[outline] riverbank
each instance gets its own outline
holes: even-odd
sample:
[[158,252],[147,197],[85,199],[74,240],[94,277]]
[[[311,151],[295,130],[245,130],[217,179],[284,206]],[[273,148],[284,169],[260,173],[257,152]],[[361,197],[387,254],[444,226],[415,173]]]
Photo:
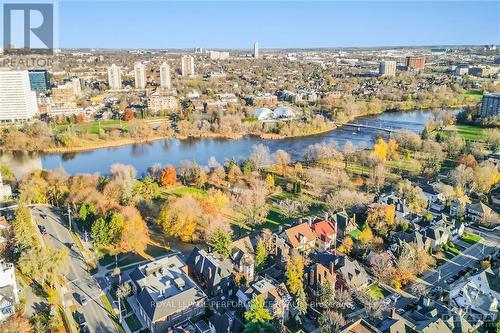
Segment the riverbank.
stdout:
[[169,135],[155,135],[141,140],[130,138],[122,138],[114,140],[110,140],[101,142],[87,142],[87,144],[82,146],[64,147],[47,147],[40,150],[38,152],[50,154],[67,153],[74,153],[95,150],[95,149],[110,148],[134,144],[145,144],[160,140],[175,138],[179,140],[198,139],[203,139],[207,138],[212,139],[218,139],[237,140],[242,138],[245,136],[254,136],[266,140],[278,140],[290,138],[296,138],[324,134],[337,128],[336,124],[332,122],[328,127],[317,130],[313,130],[306,133],[302,133],[295,135],[283,135],[272,133],[244,133],[240,132],[234,133],[224,133],[205,132],[198,135],[181,135],[177,134]]

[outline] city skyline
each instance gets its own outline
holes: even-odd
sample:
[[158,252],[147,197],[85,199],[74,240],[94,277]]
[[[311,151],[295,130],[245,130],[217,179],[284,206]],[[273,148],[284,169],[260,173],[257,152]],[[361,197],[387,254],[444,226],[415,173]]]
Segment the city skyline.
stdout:
[[[500,2],[452,2],[421,2],[317,2],[313,4],[301,2],[223,2],[216,6],[211,2],[131,2],[125,1],[95,2],[89,7],[88,2],[64,1],[59,3],[59,44],[61,48],[162,48],[181,49],[197,47],[223,49],[251,49],[254,42],[258,41],[260,48],[321,48],[344,47],[385,47],[439,45],[479,45],[500,43],[500,28],[491,23],[500,21]],[[82,13],[88,12],[91,7],[94,22],[107,22],[106,26],[89,24]],[[151,13],[148,4],[153,4],[158,9]],[[133,21],[137,23],[129,26],[123,23]],[[86,33],[81,33],[81,26],[85,27]],[[190,15],[186,24],[186,13]],[[470,15],[475,12],[482,15]]]

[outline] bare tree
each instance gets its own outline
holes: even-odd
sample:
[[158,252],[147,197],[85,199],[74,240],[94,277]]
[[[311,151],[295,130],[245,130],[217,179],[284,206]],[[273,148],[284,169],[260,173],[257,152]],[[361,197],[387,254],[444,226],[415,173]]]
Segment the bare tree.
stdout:
[[292,200],[287,198],[279,202],[277,206],[278,208],[281,212],[287,219],[291,219],[297,217],[301,210],[300,203],[297,201]]
[[271,163],[271,159],[268,147],[262,144],[257,144],[252,146],[250,154],[250,158],[255,164],[257,168],[261,168],[270,164]]
[[244,190],[235,196],[233,202],[236,210],[242,214],[246,223],[251,226],[254,226],[263,223],[268,212],[268,208],[266,203],[266,199],[268,192],[267,184],[263,181],[259,179],[254,179],[251,183],[248,189]]

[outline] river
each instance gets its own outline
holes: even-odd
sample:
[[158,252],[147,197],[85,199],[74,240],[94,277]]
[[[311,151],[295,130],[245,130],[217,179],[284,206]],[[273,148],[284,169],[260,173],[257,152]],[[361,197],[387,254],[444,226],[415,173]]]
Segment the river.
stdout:
[[[358,148],[370,147],[378,136],[387,136],[388,132],[365,128],[357,129],[351,126],[342,126],[331,131],[317,135],[276,140],[267,140],[252,136],[248,136],[235,140],[211,138],[181,140],[174,138],[159,140],[149,143],[133,144],[116,147],[103,148],[75,153],[58,153],[52,154],[19,152],[0,154],[0,163],[4,163],[10,166],[18,179],[28,172],[37,168],[50,169],[63,167],[69,174],[82,173],[95,173],[108,174],[111,164],[118,163],[133,165],[136,169],[138,176],[144,175],[150,166],[158,163],[163,166],[168,164],[179,165],[182,160],[193,160],[202,165],[207,165],[208,160],[212,155],[221,163],[226,159],[234,159],[239,160],[248,156],[252,146],[261,143],[269,147],[271,153],[279,149],[285,150],[291,154],[294,159],[299,159],[305,147],[315,143],[336,141],[340,148],[349,140]],[[426,122],[432,115],[431,111],[414,110],[403,112],[387,112],[373,116],[366,116],[357,118],[352,122],[377,127],[389,128],[397,130],[405,129],[417,132],[422,130]]]

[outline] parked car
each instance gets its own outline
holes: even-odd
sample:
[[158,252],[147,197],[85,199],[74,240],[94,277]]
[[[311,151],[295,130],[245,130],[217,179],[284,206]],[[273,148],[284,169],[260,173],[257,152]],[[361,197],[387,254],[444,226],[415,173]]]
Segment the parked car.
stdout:
[[383,302],[384,304],[389,305],[391,303],[391,299],[392,298],[388,297],[384,299]]
[[401,296],[401,295],[397,293],[393,293],[390,297],[394,302],[397,302]]
[[87,303],[87,299],[85,295],[81,294],[76,294],[77,301],[83,306],[85,306]]
[[42,225],[38,225],[39,230],[42,235],[45,236],[48,234],[46,228]]
[[86,322],[85,318],[83,314],[77,311],[76,310],[73,314],[75,320],[79,326],[82,326],[86,324]]

